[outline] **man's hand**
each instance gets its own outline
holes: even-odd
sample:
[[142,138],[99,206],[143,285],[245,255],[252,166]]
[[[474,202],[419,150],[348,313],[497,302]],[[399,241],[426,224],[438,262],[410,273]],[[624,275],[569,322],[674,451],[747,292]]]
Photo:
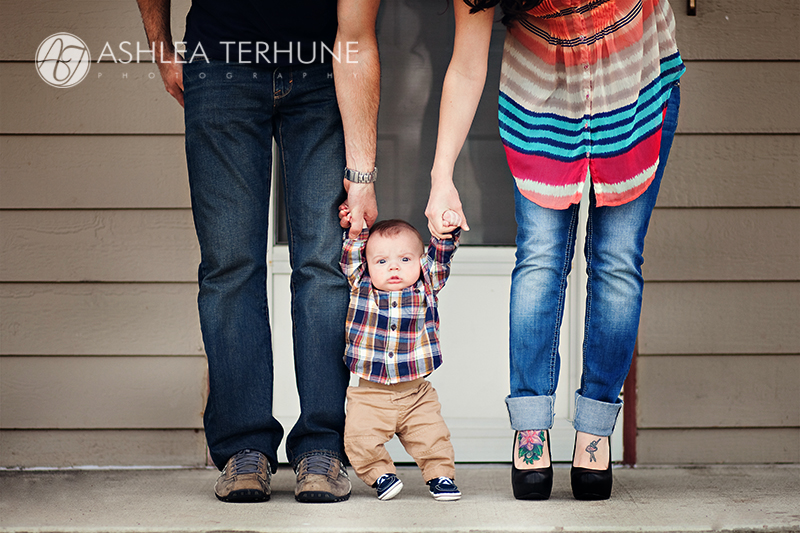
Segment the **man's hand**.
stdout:
[[156,55],[155,60],[158,67],[167,92],[171,95],[183,106],[184,104],[182,66],[179,62],[180,58],[175,52],[170,25],[170,12],[171,4],[170,0],[137,0],[149,44]]
[[[377,119],[380,95],[380,66],[375,27],[380,0],[338,0],[337,5],[338,26],[336,40],[337,49],[352,51],[339,61],[333,61],[335,87],[344,130],[346,167],[361,172],[371,172],[375,166],[377,139]],[[344,186],[348,196],[346,203],[350,225],[350,238],[356,238],[364,226],[370,227],[377,219],[377,205],[374,184],[353,183],[345,179]],[[340,223],[345,227],[344,221],[340,210]]]
[[182,107],[184,106],[184,91],[182,71],[182,64],[178,62],[183,60],[173,51],[169,52],[165,49],[163,57],[159,58],[158,66],[162,80],[168,93],[175,98]]
[[349,238],[357,238],[363,227],[370,227],[375,222],[378,213],[375,193],[374,184],[363,184],[353,183],[345,179],[344,182],[344,187],[348,195],[346,202],[339,207],[340,225],[344,228],[350,227],[349,234]]

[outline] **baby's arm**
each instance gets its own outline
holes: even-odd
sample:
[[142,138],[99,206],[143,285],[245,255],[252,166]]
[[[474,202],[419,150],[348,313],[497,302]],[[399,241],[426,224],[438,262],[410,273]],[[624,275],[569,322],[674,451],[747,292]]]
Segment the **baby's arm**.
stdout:
[[357,238],[353,239],[349,238],[348,233],[345,231],[342,253],[340,260],[340,267],[347,278],[351,286],[355,286],[360,283],[366,269],[365,250],[369,229],[365,226]]
[[432,237],[426,256],[423,259],[423,270],[435,294],[439,291],[444,285],[449,276],[451,260],[458,246],[461,230],[460,226],[455,226],[451,234],[445,234],[446,239],[439,239]]

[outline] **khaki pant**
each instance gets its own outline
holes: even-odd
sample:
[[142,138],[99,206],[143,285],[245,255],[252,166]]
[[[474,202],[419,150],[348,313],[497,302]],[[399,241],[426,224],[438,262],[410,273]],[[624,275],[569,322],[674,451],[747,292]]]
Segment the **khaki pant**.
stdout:
[[349,387],[347,393],[347,412],[344,439],[346,453],[359,478],[370,486],[383,474],[396,472],[394,464],[384,445],[396,434],[407,452],[413,457],[420,468],[425,481],[440,477],[455,479],[454,450],[450,441],[450,433],[440,412],[440,405],[436,391],[423,377],[413,381],[387,385],[361,380],[358,387]]

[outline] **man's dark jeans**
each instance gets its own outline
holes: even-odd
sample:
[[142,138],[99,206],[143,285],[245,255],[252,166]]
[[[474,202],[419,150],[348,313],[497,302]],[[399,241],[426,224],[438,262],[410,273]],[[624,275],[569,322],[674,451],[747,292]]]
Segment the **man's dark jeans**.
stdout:
[[204,417],[206,436],[214,463],[221,469],[233,454],[248,447],[266,454],[274,468],[283,430],[272,414],[273,358],[267,307],[267,252],[273,136],[276,141],[284,178],[290,259],[293,270],[291,280],[294,356],[301,415],[287,438],[287,456],[294,465],[304,454],[323,453],[343,459],[344,401],[349,375],[342,359],[344,351],[344,327],[348,298],[347,283],[338,266],[343,234],[338,224],[338,205],[345,199],[342,178],[345,163],[342,127],[330,65],[271,68],[205,61],[184,65],[186,148],[194,219],[201,250],[198,305],[210,376],[210,393]]

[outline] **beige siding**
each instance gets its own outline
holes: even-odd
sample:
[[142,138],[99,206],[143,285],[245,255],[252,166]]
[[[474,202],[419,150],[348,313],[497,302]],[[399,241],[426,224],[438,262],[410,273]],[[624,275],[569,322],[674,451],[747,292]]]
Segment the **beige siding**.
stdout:
[[0,135],[0,209],[36,209],[189,208],[190,204],[183,135],[155,136],[122,135],[106,136],[83,135]]
[[[129,65],[93,62],[87,79],[72,89],[53,89],[38,79],[32,60],[38,44],[49,34],[65,30],[83,38],[96,60],[108,40],[116,53],[119,41],[146,42],[136,2],[25,0],[4,0],[0,30],[0,223],[0,466],[140,465],[204,465],[206,460],[202,422],[207,377],[196,307],[196,274],[199,255],[192,225],[183,143],[183,122],[180,107],[165,92],[154,64]],[[174,34],[179,41],[189,0],[173,1]]]
[[183,119],[180,106],[165,92],[156,66],[151,64],[135,64],[93,63],[86,79],[77,86],[67,89],[54,88],[42,82],[31,63],[26,62],[0,63],[0,93],[5,101],[15,103],[0,107],[0,134],[27,134],[53,133],[64,134],[183,134]]
[[[142,22],[135,2],[112,0],[71,0],[67,2],[55,0],[2,0],[3,16],[0,20],[0,48],[3,52],[2,60],[30,61],[40,42],[48,36],[57,32],[68,32],[78,35],[87,45],[92,52],[94,61],[99,56],[106,42],[113,43],[115,51],[120,41],[139,42],[146,47]],[[174,40],[178,41],[182,39],[185,15],[190,5],[190,0],[172,0],[172,31]]]
[[683,134],[732,133],[800,133],[800,108],[792,91],[785,88],[800,86],[800,62],[738,62],[692,61],[687,63],[687,72],[681,79],[681,112],[678,131]]
[[800,448],[798,444],[800,437],[800,428],[792,428],[726,429],[713,428],[697,429],[640,430],[638,440],[638,455],[646,459],[647,464],[662,464],[669,465],[693,463],[698,464],[796,463],[800,462]]
[[[23,429],[202,429],[203,393],[206,381],[205,357],[3,357],[0,361],[0,402],[4,406],[0,415],[0,426]],[[129,405],[130,409],[119,409],[120,405]]]
[[724,135],[696,134],[692,135],[678,135],[675,139],[658,200],[658,207],[800,207],[800,180],[797,173],[800,168],[800,135]]
[[697,3],[697,16],[687,17],[687,2],[683,0],[669,0],[676,17],[676,35],[682,56],[690,60],[779,60],[800,60],[800,36],[795,30],[800,24],[800,12],[794,4],[785,0],[761,0],[756,2],[721,0],[703,0],[702,4]]
[[698,280],[729,281],[749,280],[791,281],[800,279],[800,248],[787,241],[787,236],[800,234],[800,209],[669,209],[656,209],[648,234],[643,273],[648,281],[694,281]]
[[90,465],[111,466],[143,465],[158,466],[205,466],[205,437],[201,429],[167,430],[37,430],[5,429],[0,434],[0,465],[11,467],[64,467]]
[[643,309],[639,333],[639,351],[641,355],[691,354],[796,354],[800,338],[800,330],[797,326],[797,318],[800,314],[800,284],[796,282],[755,282],[676,282],[672,283],[650,282],[645,287]]
[[0,343],[3,355],[64,355],[160,355],[171,356],[201,355],[203,351],[197,316],[195,284],[113,283],[0,283]]
[[[642,357],[639,366],[640,376],[639,389],[646,392],[649,401],[640,404],[639,415],[647,423],[639,428],[651,429],[664,428],[741,428],[800,427],[800,358],[760,354],[756,355],[727,355],[722,357],[714,355]],[[774,405],[782,405],[782,409],[775,409]]]
[[793,95],[800,84],[800,48],[797,31],[775,32],[775,28],[800,22],[800,4],[783,2],[710,1],[698,3],[698,17],[686,17],[685,4],[674,0],[679,43],[689,71],[683,79],[680,126],[646,243],[644,273],[647,281],[639,337],[637,439],[639,464],[800,462],[800,323],[800,170],[800,105],[777,94]]
[[60,281],[73,282],[82,281],[191,282],[197,279],[198,249],[190,209],[133,210],[17,210],[0,212],[0,224],[3,228],[3,239],[0,243],[0,281]]

